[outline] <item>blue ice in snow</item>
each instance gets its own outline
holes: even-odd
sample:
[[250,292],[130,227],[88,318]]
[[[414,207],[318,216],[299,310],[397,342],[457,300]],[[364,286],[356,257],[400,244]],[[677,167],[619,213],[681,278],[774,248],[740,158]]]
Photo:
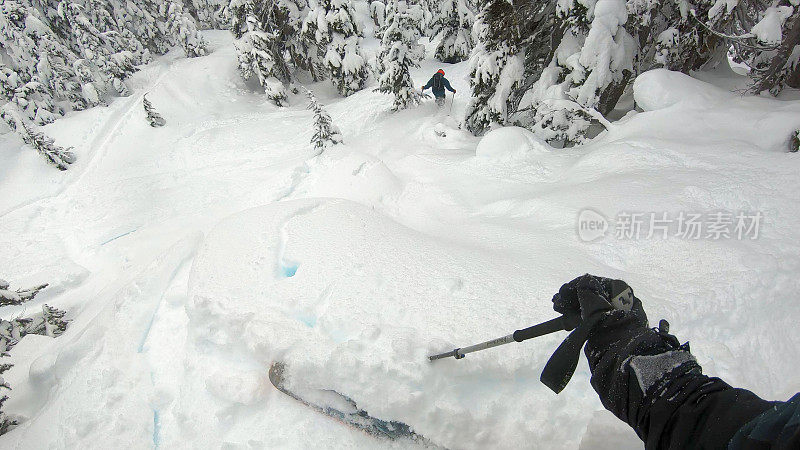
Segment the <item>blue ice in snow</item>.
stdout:
[[281,275],[285,278],[293,277],[298,269],[298,265],[292,264],[283,264],[283,262],[280,266],[280,271]]

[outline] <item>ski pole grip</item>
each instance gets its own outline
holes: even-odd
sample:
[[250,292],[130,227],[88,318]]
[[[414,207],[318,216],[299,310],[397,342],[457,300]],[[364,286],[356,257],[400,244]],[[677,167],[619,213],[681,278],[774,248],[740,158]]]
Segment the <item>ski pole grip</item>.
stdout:
[[574,316],[563,315],[550,320],[521,330],[517,330],[513,333],[513,337],[516,342],[521,342],[525,340],[564,330],[569,331],[575,328],[580,321],[580,317],[576,315]]

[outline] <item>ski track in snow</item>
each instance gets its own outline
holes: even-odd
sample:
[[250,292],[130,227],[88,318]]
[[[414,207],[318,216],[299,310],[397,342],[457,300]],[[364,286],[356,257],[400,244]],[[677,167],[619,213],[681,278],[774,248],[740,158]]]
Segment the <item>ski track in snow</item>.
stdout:
[[[14,388],[5,407],[30,419],[0,440],[2,447],[259,448],[403,448],[364,435],[319,416],[271,389],[265,373],[272,359],[285,359],[292,374],[313,386],[345,392],[373,415],[406,422],[435,443],[453,448],[517,448],[535,442],[543,448],[642,448],[630,429],[605,412],[590,387],[584,361],[564,393],[556,397],[538,383],[538,374],[561,335],[475,354],[464,360],[427,364],[424,355],[478,342],[553,317],[549,299],[561,283],[587,271],[626,278],[643,300],[651,320],[667,317],[681,341],[689,340],[706,372],[771,398],[786,398],[800,388],[796,302],[785,294],[797,292],[800,163],[781,152],[783,135],[795,125],[799,103],[736,97],[695,81],[658,73],[640,79],[648,96],[636,99],[649,110],[624,119],[593,142],[580,148],[475,156],[477,140],[454,123],[469,99],[457,96],[452,117],[429,102],[408,110],[390,114],[391,98],[366,89],[341,100],[325,82],[311,86],[343,133],[345,142],[316,156],[309,143],[311,115],[298,95],[289,108],[275,108],[239,81],[229,35],[208,33],[218,51],[193,60],[162,58],[132,77],[134,94],[107,107],[70,115],[47,128],[59,142],[77,142],[80,160],[70,171],[41,189],[0,185],[0,193],[20,202],[0,213],[0,275],[17,285],[52,283],[36,300],[67,309],[74,320],[66,334],[57,340],[26,338],[14,350],[6,379]],[[761,210],[766,216],[762,237],[753,241],[665,240],[580,242],[575,235],[576,213],[588,206],[611,217],[621,211]],[[417,85],[442,65],[456,88],[466,93],[468,64],[444,65],[427,59],[413,74]],[[145,122],[140,99],[146,92],[168,124],[153,130]],[[15,170],[41,180],[42,160],[21,160]]]

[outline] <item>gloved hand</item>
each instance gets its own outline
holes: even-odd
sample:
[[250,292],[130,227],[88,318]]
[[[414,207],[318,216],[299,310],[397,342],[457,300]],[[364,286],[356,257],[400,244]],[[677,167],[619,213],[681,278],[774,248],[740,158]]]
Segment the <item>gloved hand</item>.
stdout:
[[[562,286],[557,294],[553,298],[553,308],[564,316],[568,322],[578,321],[577,325],[551,356],[540,377],[541,381],[557,393],[565,387],[574,373],[577,366],[581,348],[588,342],[586,349],[597,346],[604,347],[614,342],[615,333],[604,333],[605,326],[623,317],[629,325],[646,330],[647,320],[640,302],[634,296],[631,288],[621,280],[615,280],[586,274]],[[593,357],[587,354],[592,369]]]
[[[720,389],[713,383],[709,383],[707,378],[700,378],[701,369],[690,353],[688,344],[681,345],[676,337],[669,334],[669,324],[663,319],[657,329],[650,329],[641,302],[625,282],[586,274],[563,285],[553,299],[553,308],[563,314],[580,314],[582,321],[579,327],[588,325],[587,340],[584,350],[592,374],[591,383],[605,408],[633,427],[647,444],[647,448],[656,448],[665,420],[673,421],[671,413],[679,407],[672,399],[688,396],[698,386],[709,392]],[[679,444],[665,447],[680,448],[687,446]],[[553,380],[553,385],[559,380],[552,375],[548,380]],[[680,394],[688,385],[687,394]],[[649,433],[653,433],[654,439],[647,438]],[[576,346],[583,343],[575,338]],[[652,406],[658,400],[658,407]]]
[[453,95],[454,94],[458,91],[454,89],[453,91]]
[[562,314],[573,315],[579,315],[584,323],[599,322],[607,312],[617,310],[632,313],[643,326],[647,327],[647,319],[640,300],[634,296],[631,288],[623,281],[593,275],[585,274],[563,285],[552,299],[554,310]]

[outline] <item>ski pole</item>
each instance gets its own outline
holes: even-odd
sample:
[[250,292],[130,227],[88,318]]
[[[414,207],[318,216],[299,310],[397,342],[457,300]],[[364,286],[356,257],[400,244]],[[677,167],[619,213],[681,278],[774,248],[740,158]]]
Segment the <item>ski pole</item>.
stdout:
[[564,330],[565,331],[572,331],[580,323],[580,316],[576,315],[563,315],[550,320],[524,329],[518,330],[511,334],[471,346],[463,348],[457,348],[449,352],[429,356],[430,361],[446,358],[452,356],[456,359],[463,359],[467,353],[474,352],[514,342],[518,342]]
[[429,356],[430,361],[445,358],[452,356],[458,359],[464,358],[465,354],[509,343],[513,341],[517,342],[563,330],[571,332],[551,356],[544,368],[539,380],[556,393],[560,393],[570,380],[577,367],[581,349],[587,341],[592,328],[603,318],[603,313],[610,303],[612,308],[625,311],[630,311],[635,299],[631,288],[623,282],[613,279],[610,294],[611,299],[607,303],[603,302],[592,305],[582,305],[582,308],[591,308],[582,312],[589,318],[584,321],[579,314],[564,315],[522,330],[517,330],[513,334],[464,348],[456,348],[450,352]]

